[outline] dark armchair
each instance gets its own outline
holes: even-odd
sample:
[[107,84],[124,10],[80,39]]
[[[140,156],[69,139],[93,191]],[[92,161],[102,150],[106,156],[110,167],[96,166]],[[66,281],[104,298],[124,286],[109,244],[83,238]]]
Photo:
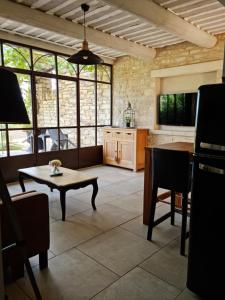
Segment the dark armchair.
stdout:
[[[49,215],[48,198],[47,194],[31,191],[11,197],[14,206],[20,223],[23,235],[25,240],[28,257],[39,255],[39,262],[40,270],[48,266],[48,251],[50,243],[49,235]],[[3,252],[3,264],[5,279],[6,281],[18,279],[24,275],[24,261],[17,246],[11,249]],[[2,244],[3,248],[15,242],[15,238],[5,209],[2,203],[0,203],[0,215],[2,235]]]

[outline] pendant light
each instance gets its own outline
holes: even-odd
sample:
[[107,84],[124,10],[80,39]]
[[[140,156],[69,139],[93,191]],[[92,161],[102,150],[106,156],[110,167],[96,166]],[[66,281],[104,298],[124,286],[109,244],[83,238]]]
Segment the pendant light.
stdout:
[[89,5],[85,4],[83,4],[82,3],[81,8],[84,13],[84,19],[83,23],[84,33],[84,39],[82,45],[82,50],[79,51],[68,58],[68,62],[76,64],[89,65],[95,65],[100,64],[105,62],[101,59],[101,58],[90,51],[88,46],[88,42],[86,39],[86,29],[85,18],[85,14],[89,9]]

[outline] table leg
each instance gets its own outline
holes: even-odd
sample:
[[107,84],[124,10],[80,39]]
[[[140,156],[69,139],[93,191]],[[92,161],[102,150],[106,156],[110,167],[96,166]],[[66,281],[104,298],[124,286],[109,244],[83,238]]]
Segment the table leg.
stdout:
[[19,182],[23,193],[24,191],[25,193],[25,187],[24,182],[23,178],[24,179],[23,175],[20,173],[19,174]]
[[93,209],[96,210],[95,201],[96,196],[98,192],[98,187],[97,180],[96,178],[92,184],[93,186],[93,191],[91,201]]
[[149,215],[152,199],[152,165],[152,161],[151,150],[147,149],[145,149],[145,163],[144,182],[144,193],[143,212],[143,224],[148,225],[149,223]]
[[66,209],[65,201],[66,191],[62,190],[60,192],[60,200],[62,212],[62,221],[65,221],[65,217]]

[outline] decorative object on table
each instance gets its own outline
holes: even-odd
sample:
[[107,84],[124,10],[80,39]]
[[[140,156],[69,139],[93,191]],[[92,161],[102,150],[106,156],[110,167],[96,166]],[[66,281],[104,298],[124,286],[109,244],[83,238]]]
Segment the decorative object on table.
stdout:
[[132,110],[131,104],[132,103],[128,102],[128,107],[124,110],[123,115],[124,126],[127,127],[135,127],[135,112],[133,108]]
[[52,168],[52,170],[50,176],[59,176],[63,175],[62,171],[61,173],[59,168],[62,164],[61,161],[57,159],[54,160],[50,161],[49,164]]
[[[0,86],[1,90],[0,99],[1,104],[0,117],[0,123],[7,124],[30,124],[30,123],[26,109],[22,96],[19,84],[16,75],[12,72],[8,70],[3,67],[0,67]],[[35,299],[39,300],[43,299],[41,295],[34,276],[28,257],[26,244],[21,227],[21,225],[19,221],[7,187],[4,180],[1,170],[0,171],[0,197],[3,203],[8,214],[9,221],[14,237],[15,243],[5,248],[1,249],[1,240],[0,241],[0,298],[3,299],[5,291],[4,287],[2,267],[2,259],[1,255],[3,251],[7,251],[13,249],[11,248],[17,247],[23,259],[27,272],[29,279],[35,295]],[[0,232],[1,230],[1,223],[0,225]]]
[[68,58],[68,62],[76,64],[89,65],[95,65],[104,63],[104,61],[98,56],[89,50],[87,38],[86,40],[86,27],[85,14],[89,9],[89,5],[85,4],[81,4],[81,8],[84,14],[83,24],[84,34],[84,39],[82,45],[82,49]]

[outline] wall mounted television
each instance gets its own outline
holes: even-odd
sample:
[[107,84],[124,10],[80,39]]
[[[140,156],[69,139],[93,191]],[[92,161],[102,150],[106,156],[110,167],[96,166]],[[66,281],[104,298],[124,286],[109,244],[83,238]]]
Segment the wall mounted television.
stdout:
[[159,95],[158,100],[158,124],[161,125],[184,126],[195,126],[196,105],[197,103],[197,93],[193,92],[194,93],[185,93],[167,94],[163,94]]

